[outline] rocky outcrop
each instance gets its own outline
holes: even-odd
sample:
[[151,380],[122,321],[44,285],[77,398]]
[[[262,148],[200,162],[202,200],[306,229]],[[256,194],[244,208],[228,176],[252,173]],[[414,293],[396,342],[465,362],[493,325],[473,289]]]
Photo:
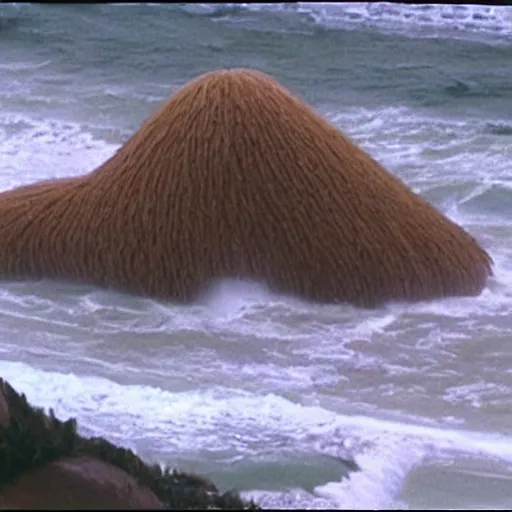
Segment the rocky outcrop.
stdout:
[[190,509],[203,510],[209,508],[259,510],[254,503],[246,502],[235,492],[220,493],[213,483],[205,477],[163,469],[158,465],[148,465],[129,450],[117,447],[101,438],[84,438],[77,433],[75,420],[61,421],[56,418],[51,410],[47,415],[42,409],[34,408],[5,381],[0,378],[0,508],[19,509]]

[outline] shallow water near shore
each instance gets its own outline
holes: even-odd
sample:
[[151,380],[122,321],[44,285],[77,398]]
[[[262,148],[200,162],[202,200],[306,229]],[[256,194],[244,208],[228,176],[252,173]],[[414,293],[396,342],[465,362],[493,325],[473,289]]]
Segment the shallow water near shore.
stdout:
[[[512,154],[512,7],[301,3],[297,4],[56,5],[0,4],[0,191],[40,179],[86,173],[109,157],[161,101],[192,77],[218,67],[250,66],[271,74],[319,110],[377,159],[479,240],[495,260],[495,274],[481,296],[407,305],[391,304],[376,310],[320,305],[271,294],[256,283],[225,282],[201,302],[184,307],[79,285],[50,282],[0,283],[0,374],[35,405],[53,408],[59,417],[76,416],[83,434],[98,435],[135,450],[143,458],[206,474],[222,489],[236,487],[262,505],[283,508],[512,508],[512,316],[512,181],[509,164]],[[348,477],[343,457],[353,457],[362,469]]]

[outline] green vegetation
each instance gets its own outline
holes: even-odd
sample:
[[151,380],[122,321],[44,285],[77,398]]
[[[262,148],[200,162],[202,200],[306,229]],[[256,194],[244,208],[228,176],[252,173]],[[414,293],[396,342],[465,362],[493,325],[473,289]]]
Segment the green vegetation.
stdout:
[[3,392],[10,411],[11,421],[9,428],[0,429],[0,486],[8,485],[25,472],[40,468],[55,460],[66,457],[92,457],[111,464],[126,472],[144,486],[150,489],[168,509],[232,509],[261,510],[252,502],[244,502],[236,492],[227,492],[222,495],[211,481],[203,477],[162,468],[158,465],[149,465],[145,463],[130,450],[118,447],[101,438],[84,438],[78,434],[76,420],[61,421],[56,418],[52,410],[47,415],[43,409],[32,407],[27,401],[25,395],[20,395],[4,380]]

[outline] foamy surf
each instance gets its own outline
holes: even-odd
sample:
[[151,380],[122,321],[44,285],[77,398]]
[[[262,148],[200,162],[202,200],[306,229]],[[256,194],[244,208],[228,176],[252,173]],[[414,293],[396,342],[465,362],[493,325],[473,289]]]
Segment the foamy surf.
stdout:
[[512,474],[512,437],[445,428],[425,420],[424,424],[400,423],[365,416],[345,414],[299,403],[275,394],[260,394],[221,387],[185,392],[175,392],[155,387],[119,384],[103,378],[42,371],[21,363],[1,361],[0,374],[35,405],[53,409],[59,418],[77,417],[83,434],[103,436],[119,444],[153,453],[172,462],[173,456],[204,451],[242,456],[247,459],[268,455],[283,457],[292,452],[316,453],[337,458],[353,457],[362,470],[341,481],[328,482],[314,488],[313,494],[301,489],[284,489],[280,492],[252,491],[245,493],[265,505],[295,508],[303,504],[310,508],[327,506],[338,508],[404,508],[399,499],[402,485],[412,470],[426,460],[449,458],[455,454],[481,457],[506,464],[506,470]]
[[372,22],[392,25],[405,24],[418,24],[426,26],[439,25],[449,25],[460,29],[493,31],[509,33],[510,11],[507,7],[476,5],[438,5],[434,4],[410,5],[396,5],[384,2],[357,2],[349,4],[323,3],[323,5],[302,2],[300,6],[304,9],[318,9],[320,20],[342,20],[344,13],[350,22]]
[[39,62],[22,62],[4,63],[0,63],[0,70],[11,71],[32,71],[43,68],[51,63],[51,59]]
[[[495,274],[480,297],[448,299],[418,304],[391,304],[373,311],[362,311],[343,305],[319,306],[272,294],[260,286],[244,283],[222,283],[199,303],[183,307],[87,287],[53,282],[2,283],[0,294],[0,370],[36,404],[55,408],[60,416],[78,415],[83,433],[101,435],[136,449],[144,459],[178,464],[228,486],[231,480],[263,505],[278,508],[456,508],[487,507],[510,508],[509,411],[512,374],[509,370],[512,275],[510,174],[509,53],[512,8],[494,6],[377,4],[373,3],[327,4],[323,3],[191,5],[136,4],[57,7],[21,4],[0,5],[0,168],[0,190],[44,179],[85,173],[102,163],[174,87],[211,68],[244,64],[273,74],[320,110],[380,162],[474,235],[493,257]],[[353,455],[363,470],[344,480],[337,459]]]
[[194,7],[184,6],[185,11],[193,14],[225,19],[239,17],[245,12],[261,12],[298,14],[307,17],[315,24],[332,29],[376,29],[385,32],[409,34],[415,37],[434,37],[447,34],[464,39],[470,39],[479,34],[499,40],[507,39],[512,33],[511,25],[512,11],[509,6],[460,5],[444,5],[430,4],[414,5],[402,4],[398,5],[386,2],[352,2],[348,3],[324,2],[298,2],[294,3],[223,4],[214,6],[208,4],[195,4]]
[[118,145],[110,144],[92,135],[90,130],[84,128],[76,123],[69,123],[57,120],[33,118],[22,114],[3,112],[0,116],[0,166],[2,170],[0,177],[0,190],[6,189],[40,180],[82,174],[93,169],[109,157],[117,149]]

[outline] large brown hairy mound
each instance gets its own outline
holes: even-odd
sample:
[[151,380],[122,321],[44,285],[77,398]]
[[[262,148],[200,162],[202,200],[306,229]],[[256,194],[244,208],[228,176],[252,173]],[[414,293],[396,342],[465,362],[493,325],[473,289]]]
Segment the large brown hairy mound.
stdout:
[[469,235],[422,199],[320,116],[267,75],[254,70],[236,69],[210,72],[188,83],[159,108],[107,162],[86,176],[31,185],[0,194],[0,278],[62,278],[91,283],[138,294],[183,301],[194,299],[213,278],[240,277],[266,282],[273,290],[317,301],[347,301],[358,306],[374,306],[389,300],[416,301],[456,295],[478,295],[491,272],[491,258]]

